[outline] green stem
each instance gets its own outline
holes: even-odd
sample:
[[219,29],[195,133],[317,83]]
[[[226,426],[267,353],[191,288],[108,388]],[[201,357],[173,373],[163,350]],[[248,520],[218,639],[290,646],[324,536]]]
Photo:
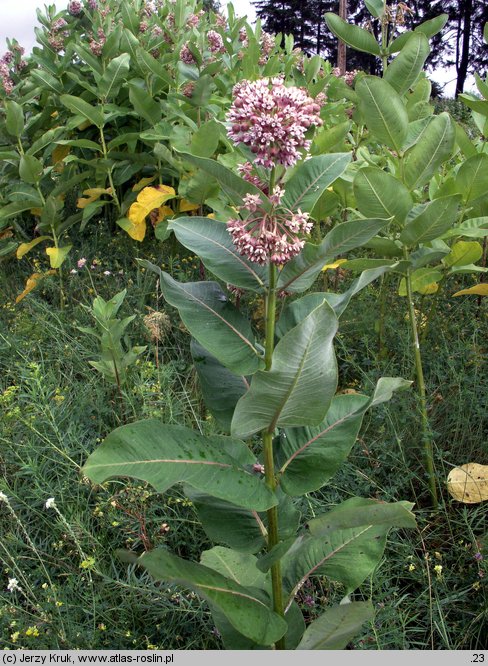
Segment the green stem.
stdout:
[[379,298],[379,306],[380,310],[379,314],[378,333],[378,347],[379,345],[378,354],[380,360],[385,357],[387,351],[385,347],[385,315],[387,291],[387,282],[388,274],[384,274],[381,279],[381,282]]
[[[107,168],[107,175],[111,189],[111,195],[114,202],[117,208],[119,215],[123,214],[122,213],[120,202],[117,195],[113,180],[111,168]],[[108,160],[108,152],[107,148],[104,134],[103,127],[100,127],[100,136],[102,149],[104,160]]]
[[[420,403],[422,431],[422,438],[424,450],[425,462],[425,468],[427,473],[432,505],[435,511],[438,507],[438,502],[434,462],[432,440],[427,408],[426,391],[420,347],[418,334],[418,330],[414,306],[411,273],[411,267],[408,267],[406,278],[407,295],[409,312],[409,316],[417,379],[417,387]],[[408,252],[405,247],[404,252],[405,261],[409,260]]]
[[[269,285],[266,300],[265,341],[265,370],[270,372],[272,365],[272,358],[274,347],[276,304],[276,289],[277,273],[276,266],[270,263],[269,270]],[[267,429],[262,433],[265,476],[265,480],[268,487],[274,492],[277,486],[274,464],[273,449],[273,432]],[[271,570],[273,601],[274,612],[284,618],[284,608],[282,584],[281,564],[279,560],[272,565]],[[278,514],[277,507],[273,507],[267,511],[268,525],[268,540],[267,547],[269,553],[279,542]],[[285,649],[285,641],[284,637],[275,643],[276,649]]]
[[436,311],[438,300],[444,284],[444,280],[441,280],[437,290],[433,296],[430,308],[428,312],[420,339],[420,343],[422,344],[425,342],[430,326],[433,317]]

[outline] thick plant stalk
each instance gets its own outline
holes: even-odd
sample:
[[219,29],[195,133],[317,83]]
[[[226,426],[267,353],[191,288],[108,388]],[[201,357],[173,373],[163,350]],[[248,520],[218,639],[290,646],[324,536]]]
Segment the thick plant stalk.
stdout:
[[[266,302],[265,337],[265,371],[271,370],[274,345],[276,306],[276,266],[270,262],[269,271],[269,287]],[[273,431],[266,430],[262,432],[265,476],[266,485],[274,492],[277,486],[274,466],[273,447]],[[281,566],[280,560],[272,565],[271,572],[274,611],[284,618]],[[267,510],[268,524],[268,552],[279,543],[278,516],[277,506]],[[276,649],[285,649],[285,641],[282,637],[276,644]]]
[[[436,511],[438,507],[438,501],[432,442],[429,420],[427,410],[426,392],[417,323],[414,306],[410,266],[407,270],[406,281],[409,316],[417,380],[417,388],[419,396],[421,416],[422,434],[425,462],[425,468],[427,472],[432,506]],[[408,255],[405,251],[405,259],[408,260]]]

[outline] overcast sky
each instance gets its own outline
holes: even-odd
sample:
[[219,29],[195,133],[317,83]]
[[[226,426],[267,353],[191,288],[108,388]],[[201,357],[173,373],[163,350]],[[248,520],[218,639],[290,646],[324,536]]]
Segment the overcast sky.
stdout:
[[[35,42],[34,27],[37,23],[36,8],[44,5],[44,0],[0,0],[0,54],[6,45],[5,41],[7,37],[17,39],[21,45],[25,47],[27,52],[31,50]],[[451,81],[445,88],[446,94],[453,96],[454,90],[455,71],[449,72],[438,70],[433,78],[442,84]],[[250,0],[234,0],[234,5],[236,12],[239,16],[247,15],[251,22],[255,20],[255,12]],[[55,4],[60,9],[68,4],[66,0],[59,0]],[[225,0],[221,4],[226,5]],[[49,0],[45,1],[50,4]]]

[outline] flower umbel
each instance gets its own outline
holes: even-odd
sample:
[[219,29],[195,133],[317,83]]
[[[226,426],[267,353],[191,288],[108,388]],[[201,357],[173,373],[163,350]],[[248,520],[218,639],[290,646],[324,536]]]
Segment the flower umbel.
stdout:
[[281,266],[299,253],[304,246],[305,240],[298,234],[309,234],[313,224],[309,219],[309,214],[299,211],[293,212],[281,205],[281,198],[285,192],[276,186],[269,198],[273,207],[266,209],[261,198],[258,194],[248,194],[244,197],[241,211],[249,215],[244,219],[233,219],[226,223],[235,245],[242,256],[246,256],[251,261],[262,265],[269,262]]
[[320,106],[301,89],[296,87],[286,87],[279,77],[270,79],[266,78],[254,82],[246,81],[239,82],[233,89],[234,100],[228,115],[228,120],[231,124],[227,134],[234,142],[246,144],[256,156],[255,163],[271,169],[277,163],[287,166],[293,166],[301,156],[298,149],[309,149],[310,141],[304,137],[310,127],[323,125],[319,116]]

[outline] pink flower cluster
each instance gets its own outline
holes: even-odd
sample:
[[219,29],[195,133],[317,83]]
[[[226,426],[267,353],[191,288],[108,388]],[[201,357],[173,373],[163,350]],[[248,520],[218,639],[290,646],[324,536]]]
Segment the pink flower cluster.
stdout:
[[73,1],[69,2],[68,9],[69,14],[73,16],[78,16],[82,11],[82,5],[80,1],[78,0],[71,0]]
[[99,28],[97,32],[98,37],[98,41],[92,36],[89,46],[94,56],[100,57],[102,55],[103,47],[106,41],[106,36],[104,32],[103,28]]
[[308,149],[311,142],[304,137],[311,126],[322,126],[322,121],[319,116],[320,106],[300,88],[285,86],[281,78],[264,78],[253,82],[247,81],[240,82],[233,88],[234,101],[228,114],[227,118],[231,125],[227,134],[233,141],[247,145],[256,156],[255,163],[271,169],[277,163],[287,166],[293,166],[300,158],[299,149]]
[[98,9],[98,5],[97,0],[87,0],[87,6],[91,11],[95,11]]
[[248,212],[246,219],[233,219],[227,222],[227,228],[238,251],[252,262],[263,265],[269,262],[280,266],[289,261],[301,251],[305,243],[301,235],[310,233],[313,224],[309,219],[309,214],[300,211],[292,212],[280,204],[284,191],[277,186],[269,197],[273,207],[271,211],[264,209],[261,197],[256,194],[248,194],[244,197],[241,209]]
[[209,45],[209,49],[211,53],[221,53],[225,52],[224,42],[222,36],[214,30],[209,30],[207,34],[207,40]]
[[[352,86],[354,80],[359,72],[359,70],[354,70],[350,71],[346,71],[342,77],[347,85]],[[332,75],[337,78],[341,78],[340,68],[336,67],[332,69]]]
[[194,64],[196,64],[196,61],[192,53],[189,48],[188,43],[185,43],[182,47],[180,51],[179,57],[181,61],[189,65]]

